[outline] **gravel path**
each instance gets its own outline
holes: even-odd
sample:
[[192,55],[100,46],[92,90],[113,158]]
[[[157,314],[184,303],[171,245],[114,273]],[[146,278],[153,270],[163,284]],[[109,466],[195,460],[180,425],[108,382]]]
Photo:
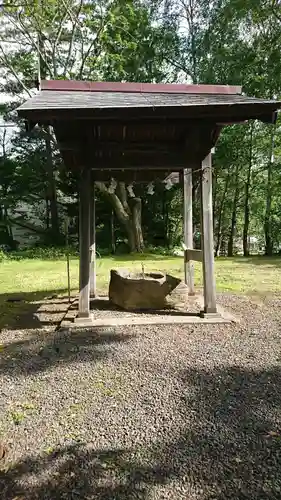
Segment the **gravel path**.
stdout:
[[0,440],[5,449],[0,447],[0,470],[0,500],[113,499],[180,500],[281,499],[281,355],[280,348],[281,326],[281,299],[273,298],[266,300],[221,296],[220,303],[242,318],[241,324],[231,325],[138,327],[115,330],[73,332],[44,330],[25,330],[3,331],[0,335],[0,342],[6,345],[0,354]]

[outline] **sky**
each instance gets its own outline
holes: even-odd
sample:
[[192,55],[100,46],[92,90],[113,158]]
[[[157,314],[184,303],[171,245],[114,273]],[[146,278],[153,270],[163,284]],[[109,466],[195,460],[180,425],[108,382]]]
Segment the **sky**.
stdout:
[[[0,115],[0,142],[1,146],[0,155],[2,152],[2,146],[3,136],[6,129],[5,141],[6,145],[6,148],[8,151],[11,145],[11,139],[14,133],[17,131],[18,127],[13,123],[4,121],[3,116]],[[11,96],[5,93],[0,93],[0,105],[8,102],[11,101]]]

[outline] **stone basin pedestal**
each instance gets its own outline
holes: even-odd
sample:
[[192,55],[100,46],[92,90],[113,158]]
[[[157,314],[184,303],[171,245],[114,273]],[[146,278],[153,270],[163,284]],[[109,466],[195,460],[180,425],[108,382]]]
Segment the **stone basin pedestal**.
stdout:
[[170,294],[179,284],[181,280],[172,276],[164,274],[160,272],[154,273],[133,273],[126,270],[121,269],[117,270],[111,270],[111,275],[109,289],[109,298],[112,303],[126,310],[149,310],[162,309],[167,306],[166,296]]

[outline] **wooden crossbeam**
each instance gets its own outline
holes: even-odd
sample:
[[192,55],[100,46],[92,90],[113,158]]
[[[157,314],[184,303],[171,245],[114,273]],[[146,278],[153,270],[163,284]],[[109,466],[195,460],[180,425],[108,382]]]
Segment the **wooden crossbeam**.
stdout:
[[[113,178],[118,181],[129,182],[127,183],[135,182],[142,183],[155,182],[162,181],[167,178],[171,171],[167,170],[149,170],[145,169],[131,170],[122,171],[118,170],[101,170],[93,169],[92,174],[94,181],[109,182]],[[176,178],[174,183],[179,182]]]
[[94,152],[98,152],[97,151],[106,153],[110,150],[114,154],[127,152],[132,153],[138,152],[151,153],[162,152],[167,154],[178,153],[182,146],[179,141],[158,141],[151,139],[145,141],[131,140],[109,141],[90,140],[92,142],[84,140],[78,141],[58,141],[58,148],[62,151],[66,150],[73,151],[80,151],[89,148]]
[[131,170],[143,168],[143,169],[162,170],[167,170],[174,171],[182,169],[186,162],[184,154],[165,154],[157,152],[149,154],[142,153],[122,154],[112,156],[109,154],[98,155],[99,152],[95,152],[82,151],[77,153],[68,151],[61,153],[71,154],[75,164],[79,166],[83,165],[93,169],[93,171],[101,169],[112,170]]
[[202,262],[203,258],[203,255],[202,250],[192,249],[186,249],[185,252],[185,262],[193,261],[198,262]]

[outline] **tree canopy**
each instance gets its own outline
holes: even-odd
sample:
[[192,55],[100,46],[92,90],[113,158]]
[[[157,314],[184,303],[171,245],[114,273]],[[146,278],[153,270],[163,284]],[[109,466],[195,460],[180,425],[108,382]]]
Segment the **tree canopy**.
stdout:
[[[95,0],[27,0],[3,1],[0,10],[0,86],[6,102],[1,105],[0,196],[0,244],[9,244],[13,241],[12,224],[17,222],[33,228],[39,234],[41,243],[62,244],[65,213],[71,217],[73,238],[77,235],[77,177],[66,171],[56,147],[56,142],[50,127],[26,133],[16,116],[15,109],[22,100],[33,93],[38,78],[119,81],[217,83],[242,85],[246,94],[269,98],[281,98],[281,71],[280,50],[281,28],[281,5],[277,0]],[[246,255],[259,249],[269,255],[280,250],[281,212],[279,198],[281,186],[280,171],[279,119],[274,127],[255,122],[227,127],[223,130],[214,155],[214,225],[216,254],[232,255],[240,249]],[[129,186],[119,181],[114,192],[104,183],[97,184],[97,213],[98,243],[101,247],[115,249],[119,242],[125,241],[130,250],[142,250],[145,245],[171,247],[180,244],[182,236],[181,219],[181,190],[179,185],[167,191],[162,184],[154,186],[154,195],[149,195],[147,187]],[[28,202],[38,216],[37,224],[19,208]],[[195,234],[199,229],[198,200],[195,191]],[[6,133],[11,122],[15,124],[12,135]]]

